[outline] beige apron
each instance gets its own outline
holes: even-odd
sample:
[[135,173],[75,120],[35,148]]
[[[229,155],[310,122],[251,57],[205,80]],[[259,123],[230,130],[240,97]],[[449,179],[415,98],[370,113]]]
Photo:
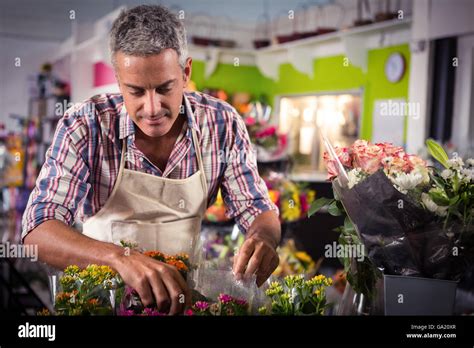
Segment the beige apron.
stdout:
[[125,168],[125,161],[127,150],[127,139],[123,139],[123,145],[119,173],[111,195],[99,212],[84,222],[83,227],[83,233],[90,237],[101,241],[119,244],[121,240],[138,243],[138,247],[145,250],[156,250],[168,254],[187,253],[193,261],[199,260],[198,248],[199,236],[201,229],[201,223],[207,204],[207,186],[199,143],[194,129],[192,129],[192,137],[198,164],[198,172],[185,179],[170,179],[131,170]]

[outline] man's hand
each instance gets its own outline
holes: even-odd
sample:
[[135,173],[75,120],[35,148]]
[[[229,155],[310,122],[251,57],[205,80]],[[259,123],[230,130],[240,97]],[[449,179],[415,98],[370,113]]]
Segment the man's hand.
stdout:
[[124,248],[113,244],[96,240],[83,235],[61,221],[55,220],[48,220],[39,225],[26,236],[24,240],[25,245],[37,245],[39,250],[39,260],[59,269],[63,269],[72,263],[84,269],[90,264],[108,265],[118,272],[126,284],[137,290],[145,307],[156,302],[159,310],[171,314],[182,313],[185,307],[191,305],[191,295],[184,279],[175,267],[157,261],[133,250],[126,254]]
[[115,265],[116,269],[123,279],[125,283],[135,289],[139,295],[144,306],[152,305],[155,302],[160,311],[174,315],[183,313],[185,308],[191,305],[191,293],[183,277],[175,267],[155,260],[138,252],[131,251],[129,255],[123,255]]
[[276,214],[272,211],[267,211],[256,217],[247,233],[247,237],[245,241],[234,259],[233,272],[238,280],[254,274],[257,276],[257,284],[259,287],[268,279],[279,263],[279,258],[276,249],[279,243],[281,234],[280,225]]

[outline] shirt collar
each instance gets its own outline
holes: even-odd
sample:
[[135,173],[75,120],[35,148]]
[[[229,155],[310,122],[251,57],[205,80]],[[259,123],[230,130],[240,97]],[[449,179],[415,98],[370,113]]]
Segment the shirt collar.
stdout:
[[[119,112],[120,116],[120,121],[119,139],[123,139],[135,134],[135,125],[128,113],[124,102],[122,102],[121,108]],[[184,108],[187,120],[187,128],[186,135],[190,137],[190,130],[194,128],[195,130],[199,131],[195,118],[195,111],[185,93],[183,94]]]

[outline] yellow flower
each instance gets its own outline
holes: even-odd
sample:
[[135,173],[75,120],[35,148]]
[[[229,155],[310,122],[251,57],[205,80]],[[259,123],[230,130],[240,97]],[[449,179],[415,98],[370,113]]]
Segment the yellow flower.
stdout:
[[76,265],[69,265],[64,271],[65,274],[73,276],[73,275],[77,274],[80,270],[80,268]]
[[308,204],[310,204],[314,201],[316,194],[317,193],[313,190],[309,190],[307,194],[307,200]]
[[312,258],[305,252],[301,251],[295,253],[296,258],[297,258],[302,261],[307,263],[311,263],[312,262]]

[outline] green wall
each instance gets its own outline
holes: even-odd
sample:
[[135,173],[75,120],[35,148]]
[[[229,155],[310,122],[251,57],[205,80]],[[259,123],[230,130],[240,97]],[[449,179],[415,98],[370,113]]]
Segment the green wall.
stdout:
[[[204,78],[204,62],[194,60],[192,78],[199,90],[206,88],[221,88],[230,93],[239,92],[249,92],[256,97],[264,95],[269,97],[269,102],[273,104],[275,96],[283,94],[292,94],[355,89],[363,89],[363,113],[360,137],[371,140],[372,130],[372,116],[374,101],[378,99],[401,98],[408,100],[408,85],[410,56],[409,45],[403,45],[371,50],[368,53],[368,65],[367,72],[363,72],[360,68],[350,65],[344,66],[344,56],[336,56],[314,59],[314,79],[294,69],[288,62],[279,66],[279,79],[275,81],[263,76],[255,66],[240,66],[236,67],[230,64],[219,64],[211,77],[207,79]],[[395,84],[388,81],[385,76],[384,69],[385,62],[392,52],[401,52],[407,61],[407,70],[402,80]]]

